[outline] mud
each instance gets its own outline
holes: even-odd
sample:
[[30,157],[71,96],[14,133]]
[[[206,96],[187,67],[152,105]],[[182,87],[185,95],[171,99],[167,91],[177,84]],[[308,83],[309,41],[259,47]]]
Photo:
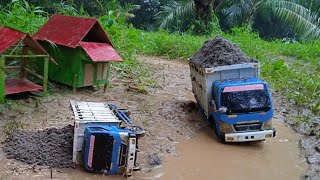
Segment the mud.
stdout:
[[[187,62],[178,61],[168,61],[160,58],[150,57],[139,57],[141,61],[145,63],[147,68],[155,70],[153,75],[155,80],[159,84],[159,88],[148,90],[150,94],[142,94],[126,90],[133,83],[127,79],[120,79],[113,75],[112,85],[105,94],[101,88],[94,92],[86,88],[78,90],[77,94],[73,94],[71,89],[60,88],[56,90],[54,94],[45,99],[35,100],[30,103],[20,102],[18,106],[5,111],[3,116],[0,116],[0,127],[5,122],[13,120],[20,121],[26,131],[47,128],[61,128],[73,122],[73,114],[69,107],[69,100],[86,101],[100,101],[114,103],[120,107],[130,109],[134,124],[144,127],[146,134],[139,143],[139,149],[138,162],[142,168],[142,172],[135,172],[132,179],[210,179],[217,177],[216,179],[260,179],[298,179],[304,171],[304,164],[299,157],[298,146],[298,137],[292,135],[281,121],[282,117],[277,115],[282,113],[282,103],[274,102],[276,106],[275,126],[279,130],[279,134],[275,139],[271,139],[265,143],[237,145],[227,145],[219,143],[211,129],[207,128],[207,124],[203,120],[196,106],[191,88],[190,73]],[[40,169],[13,159],[6,159],[0,149],[0,177],[7,179],[50,179],[50,169]],[[95,174],[86,173],[79,167],[72,169],[53,168],[53,179],[124,179],[120,176],[107,177]],[[261,173],[260,177],[255,175]]]
[[63,129],[52,128],[41,131],[31,131],[17,130],[13,132],[12,137],[4,142],[3,151],[5,152],[8,159],[15,159],[21,162],[26,163],[32,165],[44,166],[56,168],[57,167],[62,168],[66,168],[73,167],[72,159],[73,139],[73,126],[69,125],[69,126],[62,128]]
[[228,65],[246,63],[251,62],[255,62],[254,60],[244,54],[239,47],[238,47],[233,43],[228,40],[223,38],[219,36],[217,36],[213,39],[205,41],[204,45],[198,50],[194,56],[190,58],[190,61],[194,63],[196,66],[204,68],[208,68],[213,66],[217,66]]
[[320,132],[320,121],[319,117],[315,117],[308,123],[301,121],[300,118],[294,118],[302,115],[313,114],[309,110],[301,109],[297,109],[293,104],[286,102],[286,100],[280,98],[282,106],[280,110],[284,117],[284,121],[288,124],[298,133],[302,135],[299,143],[301,150],[300,154],[305,158],[307,163],[309,164],[309,168],[305,174],[305,179],[310,180],[316,180],[320,179],[320,140],[318,139]]

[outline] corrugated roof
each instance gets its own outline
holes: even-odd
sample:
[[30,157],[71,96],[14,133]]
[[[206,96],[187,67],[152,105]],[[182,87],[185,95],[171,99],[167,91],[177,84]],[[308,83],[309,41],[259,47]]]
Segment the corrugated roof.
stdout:
[[122,59],[110,44],[105,43],[87,42],[80,42],[80,44],[81,46],[92,60],[92,61],[97,62],[120,61],[122,61]]
[[[10,47],[15,44],[22,39],[25,46],[26,47],[27,47],[33,52],[36,54],[43,55],[48,55],[47,51],[34,39],[28,34],[24,33],[19,31],[5,26],[5,27],[0,28],[0,54],[2,54],[4,52]],[[51,57],[50,56],[50,61],[55,64],[57,64],[53,58]]]
[[17,42],[26,35],[26,34],[16,30],[12,29],[8,27],[2,27],[0,30],[0,54],[2,54],[4,52],[11,46]]
[[110,40],[99,23],[96,18],[87,18],[70,16],[58,15],[53,15],[49,20],[33,37],[38,40],[49,41],[59,45],[75,48],[78,46],[81,41],[91,41],[112,44]]

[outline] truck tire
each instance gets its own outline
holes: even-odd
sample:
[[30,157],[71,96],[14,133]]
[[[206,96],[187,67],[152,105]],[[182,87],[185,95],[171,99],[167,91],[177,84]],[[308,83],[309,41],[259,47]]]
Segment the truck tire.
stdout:
[[212,118],[213,123],[212,121],[214,133],[220,143],[225,144],[226,143],[225,138],[225,136],[223,135],[219,135],[218,132],[216,125],[216,124]]
[[220,143],[225,144],[226,144],[225,137],[224,135],[219,135],[221,136],[217,136]]

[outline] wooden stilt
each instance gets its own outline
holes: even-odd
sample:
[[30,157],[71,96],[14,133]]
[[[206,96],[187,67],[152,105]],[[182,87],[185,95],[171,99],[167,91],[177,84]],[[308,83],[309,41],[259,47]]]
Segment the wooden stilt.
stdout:
[[78,74],[76,74],[74,75],[73,86],[73,92],[75,95],[76,91],[77,85]]
[[44,60],[44,67],[43,82],[43,95],[45,96],[47,95],[48,81],[48,71],[49,61],[49,57],[45,57]]
[[109,82],[110,68],[111,64],[109,61],[107,64],[106,80],[106,84],[104,86],[104,94],[106,91],[106,89],[109,83]]
[[[25,65],[26,67],[27,62],[26,57],[22,57],[21,59],[21,63],[20,76],[21,78],[25,78],[26,76]],[[29,48],[24,47],[22,50],[22,55],[27,55],[28,49]]]
[[3,104],[5,101],[5,59],[4,57],[0,57],[0,104]]

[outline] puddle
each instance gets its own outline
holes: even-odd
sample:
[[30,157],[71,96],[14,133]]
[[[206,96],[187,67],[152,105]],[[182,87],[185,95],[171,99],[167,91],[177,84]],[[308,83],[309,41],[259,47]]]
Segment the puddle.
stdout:
[[167,163],[164,169],[165,175],[161,179],[175,179],[188,180],[199,179],[203,180],[208,179],[226,179],[224,180],[233,179],[242,180],[286,179],[290,180],[295,179],[300,179],[300,177],[306,170],[306,166],[302,158],[299,157],[298,138],[296,134],[279,122],[275,122],[275,125],[278,131],[277,137],[273,139],[269,139],[264,142],[258,142],[235,144],[222,144],[213,139],[212,129],[206,128],[195,137],[189,141],[178,146],[178,151],[181,156],[180,158],[171,157],[167,158]]

